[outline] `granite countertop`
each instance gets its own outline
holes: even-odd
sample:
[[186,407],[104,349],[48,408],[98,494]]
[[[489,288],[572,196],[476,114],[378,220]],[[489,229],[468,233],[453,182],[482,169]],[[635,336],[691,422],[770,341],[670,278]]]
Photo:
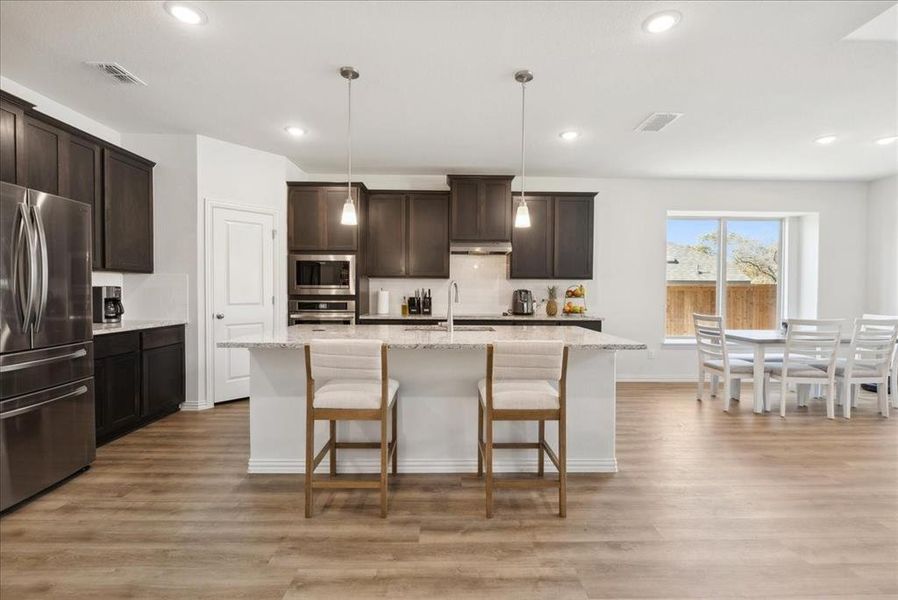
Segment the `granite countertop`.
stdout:
[[187,324],[184,320],[171,319],[169,320],[124,320],[118,323],[94,323],[92,327],[94,336],[132,331],[134,331]]
[[[545,314],[524,315],[502,314],[474,314],[454,315],[454,321],[458,322],[469,321],[546,321],[603,321],[603,318],[586,314],[566,315],[560,313],[555,316],[549,316]],[[394,313],[383,315],[369,313],[360,316],[358,321],[375,320],[432,320],[445,321],[448,317],[444,314],[426,315],[405,315]]]
[[516,327],[498,327],[493,331],[466,331],[457,329],[453,334],[437,329],[417,330],[408,330],[412,325],[297,325],[289,327],[283,332],[270,335],[257,335],[241,337],[219,343],[218,347],[227,348],[273,349],[299,349],[312,339],[381,339],[391,348],[400,349],[466,349],[483,348],[495,341],[562,340],[574,350],[640,350],[646,348],[646,344],[578,327],[527,325]]

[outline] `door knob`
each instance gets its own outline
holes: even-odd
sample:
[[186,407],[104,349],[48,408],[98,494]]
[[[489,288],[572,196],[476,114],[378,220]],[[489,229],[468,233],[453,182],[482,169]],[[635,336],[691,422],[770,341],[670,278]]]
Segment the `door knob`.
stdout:
[[215,316],[215,318],[220,320],[223,319],[224,319],[225,315],[222,313],[216,313]]

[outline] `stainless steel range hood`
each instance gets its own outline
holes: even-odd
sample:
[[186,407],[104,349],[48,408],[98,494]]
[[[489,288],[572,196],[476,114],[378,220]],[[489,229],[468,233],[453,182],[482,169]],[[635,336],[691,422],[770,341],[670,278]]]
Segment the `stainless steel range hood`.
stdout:
[[509,255],[512,251],[512,246],[510,242],[452,242],[450,245],[450,254],[479,255]]

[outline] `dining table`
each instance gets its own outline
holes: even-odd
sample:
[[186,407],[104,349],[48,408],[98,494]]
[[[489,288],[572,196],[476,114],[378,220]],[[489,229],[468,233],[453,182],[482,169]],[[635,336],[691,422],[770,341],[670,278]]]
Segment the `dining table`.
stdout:
[[[753,351],[753,412],[758,413],[764,413],[764,392],[765,358],[769,350],[784,347],[786,340],[786,332],[780,329],[758,330],[735,329],[726,331],[726,341],[739,345],[751,347]],[[898,360],[893,358],[891,367],[890,390],[892,407],[898,408]],[[843,337],[841,341],[842,345],[851,343],[851,336]]]

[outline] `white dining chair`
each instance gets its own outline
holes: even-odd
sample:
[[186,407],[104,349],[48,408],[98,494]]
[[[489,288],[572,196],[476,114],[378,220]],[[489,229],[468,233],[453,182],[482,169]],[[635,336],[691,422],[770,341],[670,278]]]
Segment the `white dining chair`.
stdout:
[[[717,315],[706,315],[694,313],[693,320],[698,358],[698,373],[697,400],[702,401],[705,381],[708,375],[712,376],[711,387],[711,396],[716,396],[717,380],[722,377],[724,385],[724,411],[729,411],[731,399],[739,399],[741,380],[753,378],[754,368],[753,361],[733,358],[730,354],[731,348],[727,343],[721,317]],[[765,371],[779,363],[765,363]],[[764,406],[767,410],[767,399],[765,394]]]
[[[891,370],[889,388],[889,394],[891,397],[891,407],[898,409],[898,343],[893,351],[891,366]],[[898,319],[898,315],[870,314],[863,314],[862,318],[866,320],[894,320]]]
[[885,418],[889,416],[888,382],[891,368],[894,359],[896,340],[898,333],[898,320],[876,319],[862,319],[855,319],[854,330],[847,357],[836,362],[835,369],[835,376],[839,386],[844,418],[850,418],[855,386],[862,384],[876,384],[880,411]]
[[774,380],[780,381],[780,415],[785,418],[786,410],[787,390],[789,385],[822,385],[826,387],[827,418],[834,419],[836,355],[841,339],[842,320],[788,319],[783,362],[772,367],[765,376],[765,390],[769,395],[770,383]]

